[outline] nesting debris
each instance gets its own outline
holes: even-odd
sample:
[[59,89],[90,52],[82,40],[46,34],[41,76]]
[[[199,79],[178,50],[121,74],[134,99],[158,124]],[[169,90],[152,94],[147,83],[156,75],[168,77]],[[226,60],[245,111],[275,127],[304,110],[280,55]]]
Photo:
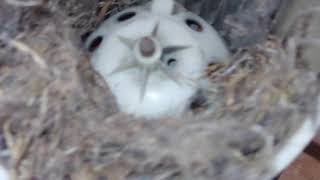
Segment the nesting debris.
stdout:
[[[277,172],[272,167],[274,158],[307,119],[317,115],[317,98],[319,93],[318,80],[316,74],[303,67],[299,69],[295,66],[298,43],[294,46],[283,45],[281,41],[273,37],[251,48],[242,50],[235,54],[233,63],[228,66],[213,65],[210,75],[223,96],[219,96],[220,102],[216,104],[218,111],[197,114],[187,113],[184,119],[166,119],[154,121],[137,120],[117,112],[113,98],[101,78],[92,71],[87,56],[79,46],[78,40],[73,35],[75,31],[70,25],[67,15],[59,11],[56,1],[49,1],[45,4],[33,7],[14,6],[1,1],[0,6],[0,112],[1,136],[5,137],[6,144],[10,151],[9,167],[13,179],[45,179],[49,180],[82,179],[90,180],[103,179],[121,180],[156,179],[238,180],[239,179],[254,180],[258,179],[267,180]],[[216,94],[205,92],[209,105],[216,99]],[[88,1],[77,1],[83,8]],[[310,122],[315,126],[319,123],[315,120]],[[1,11],[4,9],[13,9],[16,11]],[[78,32],[85,32],[80,27]]]

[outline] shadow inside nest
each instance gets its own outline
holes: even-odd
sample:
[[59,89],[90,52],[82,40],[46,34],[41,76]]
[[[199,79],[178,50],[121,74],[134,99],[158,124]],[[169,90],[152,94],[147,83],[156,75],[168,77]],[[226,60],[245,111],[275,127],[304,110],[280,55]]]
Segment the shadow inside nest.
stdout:
[[[26,6],[17,0],[0,1],[0,161],[10,170],[13,179],[58,180],[99,180],[103,179],[120,180],[165,180],[191,179],[202,180],[236,180],[240,179],[253,180],[269,180],[285,167],[275,165],[278,156],[309,118],[314,131],[319,123],[317,119],[319,84],[313,61],[318,54],[313,50],[319,47],[319,41],[311,36],[309,32],[318,18],[316,10],[297,16],[296,21],[291,27],[292,31],[278,37],[278,28],[273,26],[287,16],[276,10],[280,1],[270,0],[264,5],[261,0],[241,1],[242,6],[224,1],[211,5],[219,10],[217,15],[206,13],[205,7],[200,8],[189,1],[180,1],[215,25],[228,41],[229,45],[234,51],[232,63],[226,66],[210,63],[205,74],[217,85],[218,92],[201,91],[190,105],[190,110],[180,119],[169,118],[156,121],[139,120],[119,112],[116,106],[115,100],[102,78],[93,71],[79,37],[91,30],[107,15],[129,6],[138,1],[97,1],[77,0],[65,1],[55,0],[30,2],[42,2],[34,6]],[[262,20],[248,18],[260,13]],[[216,110],[212,112],[207,110],[209,106],[214,106]]]

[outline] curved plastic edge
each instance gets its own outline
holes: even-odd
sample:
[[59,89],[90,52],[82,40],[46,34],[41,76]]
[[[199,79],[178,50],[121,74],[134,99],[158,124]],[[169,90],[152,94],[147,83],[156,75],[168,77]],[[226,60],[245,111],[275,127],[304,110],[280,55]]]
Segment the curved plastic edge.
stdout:
[[320,126],[320,97],[318,97],[317,113],[315,119],[314,119],[310,116],[308,117],[297,132],[297,133],[292,136],[288,141],[284,148],[272,159],[270,166],[271,172],[275,175],[280,173],[292,163],[299,155],[310,142],[315,135],[316,135],[317,131]]

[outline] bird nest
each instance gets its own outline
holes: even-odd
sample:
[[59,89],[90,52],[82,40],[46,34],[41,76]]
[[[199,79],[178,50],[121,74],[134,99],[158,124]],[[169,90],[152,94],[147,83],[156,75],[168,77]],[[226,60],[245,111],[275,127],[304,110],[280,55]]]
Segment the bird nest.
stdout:
[[[227,66],[219,64],[210,64],[205,72],[217,86],[217,92],[200,92],[190,103],[190,108],[181,119],[166,118],[155,121],[134,118],[118,111],[114,98],[102,78],[91,69],[89,57],[80,38],[85,38],[86,34],[100,23],[107,16],[140,2],[123,0],[115,1],[63,0],[32,0],[26,1],[6,0],[0,2],[0,151],[0,161],[8,168],[13,179],[54,180],[150,180],[164,180],[187,179],[208,180],[269,179],[284,168],[288,163],[283,150],[292,142],[300,130],[311,126],[310,135],[301,146],[305,145],[311,137],[319,123],[317,119],[319,84],[317,74],[308,67],[309,60],[304,54],[307,47],[320,45],[318,40],[308,37],[308,31],[315,20],[316,10],[303,13],[296,17],[292,30],[283,38],[275,35],[272,30],[277,21],[277,9],[270,5],[265,5],[258,11],[239,11],[233,15],[229,13],[230,8],[223,8],[217,17],[225,21],[215,21],[219,30],[227,40],[234,53],[232,63]],[[262,21],[248,19],[250,13],[260,13]],[[209,106],[215,106],[215,111],[209,111]],[[275,3],[280,1],[270,0]]]

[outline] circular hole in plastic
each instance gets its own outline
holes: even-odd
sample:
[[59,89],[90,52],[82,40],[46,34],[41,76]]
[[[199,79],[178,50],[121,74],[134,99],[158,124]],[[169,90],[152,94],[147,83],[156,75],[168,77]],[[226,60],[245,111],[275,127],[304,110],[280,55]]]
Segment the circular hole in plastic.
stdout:
[[136,12],[127,12],[119,16],[117,20],[120,22],[122,22],[128,20],[132,18],[136,15]]
[[103,40],[103,37],[101,36],[96,37],[90,44],[89,49],[90,53],[91,52],[95,51],[100,45]]
[[81,35],[81,38],[82,42],[85,42],[92,33],[94,31],[89,31]]
[[186,23],[192,30],[199,32],[202,32],[203,31],[203,27],[200,23],[193,19],[188,19],[187,18]]
[[174,67],[177,63],[177,60],[173,58],[172,58],[167,61],[167,65],[170,67]]

